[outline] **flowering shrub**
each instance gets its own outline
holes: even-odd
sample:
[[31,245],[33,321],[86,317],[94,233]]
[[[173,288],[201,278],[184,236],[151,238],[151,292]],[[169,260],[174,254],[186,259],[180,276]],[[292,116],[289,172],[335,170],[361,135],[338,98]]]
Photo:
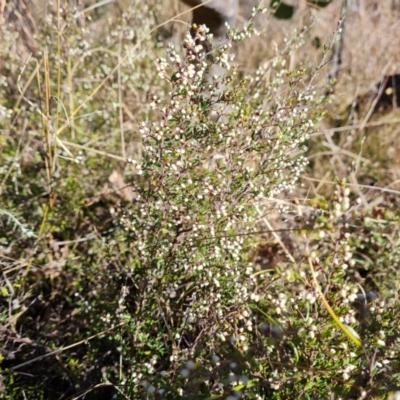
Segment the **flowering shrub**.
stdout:
[[[226,44],[213,53],[213,61],[229,71],[224,75],[206,79],[210,64],[197,42],[188,35],[184,47],[192,50],[184,60],[172,47],[167,48],[168,59],[158,59],[157,70],[160,77],[169,87],[168,100],[152,95],[149,101],[158,121],[140,124],[143,152],[142,160],[130,160],[136,172],[133,184],[136,197],[132,205],[125,207],[121,221],[132,243],[133,258],[126,272],[137,285],[137,289],[129,288],[131,300],[135,303],[134,314],[121,312],[121,318],[131,321],[134,337],[147,337],[157,320],[157,342],[161,343],[166,336],[171,344],[169,362],[163,366],[174,371],[201,348],[201,354],[206,354],[230,339],[233,331],[246,327],[251,332],[253,323],[249,309],[249,302],[258,297],[254,265],[249,258],[249,250],[254,244],[253,232],[257,230],[256,206],[262,204],[264,198],[275,196],[294,189],[299,176],[307,162],[299,152],[313,129],[316,117],[309,113],[311,103],[315,102],[312,86],[300,87],[303,71],[285,71],[285,57],[278,57],[267,67],[260,68],[255,78],[247,78],[232,86],[236,71],[235,67],[230,67],[228,52],[230,46]],[[157,364],[166,350],[164,344],[155,351],[149,351],[146,357],[149,365]],[[261,80],[267,68],[272,74],[272,79],[267,84]],[[143,372],[143,358],[133,368]],[[248,31],[244,29],[236,38],[245,37]],[[200,26],[196,35],[201,38],[204,34]],[[144,389],[154,388],[153,384],[145,383]],[[154,367],[148,367],[147,373],[154,373]],[[185,368],[183,375],[189,374],[190,368]]]

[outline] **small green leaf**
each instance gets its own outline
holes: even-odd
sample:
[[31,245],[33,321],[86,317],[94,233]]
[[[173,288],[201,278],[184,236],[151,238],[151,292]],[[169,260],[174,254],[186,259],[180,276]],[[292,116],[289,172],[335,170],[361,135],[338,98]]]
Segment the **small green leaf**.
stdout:
[[307,3],[308,5],[313,6],[317,8],[324,8],[330,4],[332,0],[308,0]]
[[294,7],[282,2],[281,0],[271,0],[270,5],[273,11],[273,14],[276,18],[281,19],[291,19],[294,13]]

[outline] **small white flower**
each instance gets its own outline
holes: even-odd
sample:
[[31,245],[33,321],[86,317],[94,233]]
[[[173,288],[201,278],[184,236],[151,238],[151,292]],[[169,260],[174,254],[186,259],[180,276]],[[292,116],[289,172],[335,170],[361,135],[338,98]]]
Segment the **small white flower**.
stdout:
[[214,363],[215,363],[219,362],[220,358],[216,355],[214,355],[211,357],[211,361]]
[[188,369],[185,368],[181,370],[181,375],[183,378],[187,378],[189,376],[190,372]]

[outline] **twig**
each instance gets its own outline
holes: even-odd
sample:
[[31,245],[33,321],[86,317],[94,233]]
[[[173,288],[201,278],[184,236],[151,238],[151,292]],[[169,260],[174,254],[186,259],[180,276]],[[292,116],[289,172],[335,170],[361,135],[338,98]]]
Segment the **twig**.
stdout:
[[257,205],[256,209],[259,215],[262,219],[263,221],[271,232],[274,237],[277,241],[284,251],[286,255],[292,263],[296,263],[295,259],[294,258],[281,239],[277,233],[273,228],[267,218],[263,216],[262,212],[261,211]]
[[110,331],[122,326],[126,324],[126,322],[123,322],[113,327],[98,333],[80,341],[65,347],[62,347],[44,355],[37,357],[33,359],[20,364],[9,369],[8,371],[13,371],[22,367],[43,359],[53,355],[59,354],[65,351],[75,347],[104,334]]
[[340,67],[342,63],[342,58],[343,46],[345,27],[347,8],[347,0],[343,0],[341,10],[341,17],[339,21],[337,34],[336,45],[334,51],[333,61],[333,65],[328,74],[328,85],[331,85],[329,90],[325,95],[333,94],[338,75]]

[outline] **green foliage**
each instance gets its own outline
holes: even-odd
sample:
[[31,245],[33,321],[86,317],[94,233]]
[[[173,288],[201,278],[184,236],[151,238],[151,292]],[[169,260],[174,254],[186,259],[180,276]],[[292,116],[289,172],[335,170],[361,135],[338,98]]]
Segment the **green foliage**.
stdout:
[[[281,0],[270,0],[270,7],[274,16],[278,19],[290,19],[294,16],[295,7],[289,4],[287,4]],[[333,0],[308,0],[307,5],[318,9],[323,8],[329,5]]]

